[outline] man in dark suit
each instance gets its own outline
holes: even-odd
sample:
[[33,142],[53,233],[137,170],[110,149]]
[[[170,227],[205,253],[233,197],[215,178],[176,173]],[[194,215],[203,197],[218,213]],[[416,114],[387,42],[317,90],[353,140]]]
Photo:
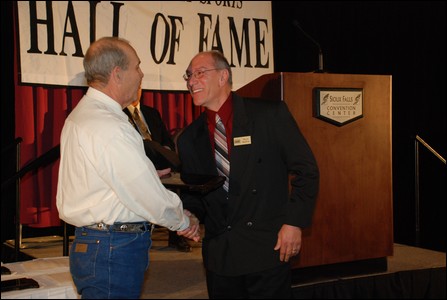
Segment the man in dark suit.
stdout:
[[[311,225],[312,217],[319,186],[319,170],[313,154],[293,117],[283,101],[242,98],[232,91],[232,72],[227,60],[219,51],[208,51],[197,54],[191,61],[184,76],[195,105],[207,108],[199,117],[183,130],[177,141],[177,148],[184,173],[228,176],[228,188],[224,185],[204,195],[184,191],[181,196],[185,209],[196,215],[204,226],[205,235],[202,242],[202,248],[209,298],[290,298],[292,293],[291,284],[291,271],[289,259],[299,253],[301,247],[302,229]],[[223,155],[214,157],[221,147],[227,150],[229,158],[229,174],[218,171]],[[222,147],[225,138],[214,142],[217,114],[223,122],[227,145]]]
[[[157,170],[169,168],[173,170],[178,170],[180,164],[177,156],[175,152],[175,145],[164,123],[158,110],[152,107],[140,103],[142,91],[140,87],[138,94],[137,100],[123,110],[129,116],[129,121],[134,127],[143,136],[146,155],[152,160]],[[169,231],[168,246],[182,252],[189,252],[193,249],[183,236],[179,236],[175,231]],[[135,110],[138,110],[139,114],[135,120]],[[144,131],[148,131],[148,136],[144,138]],[[142,123],[138,124],[138,119],[139,117]],[[159,151],[163,151],[163,156]],[[161,148],[165,146],[165,150]]]

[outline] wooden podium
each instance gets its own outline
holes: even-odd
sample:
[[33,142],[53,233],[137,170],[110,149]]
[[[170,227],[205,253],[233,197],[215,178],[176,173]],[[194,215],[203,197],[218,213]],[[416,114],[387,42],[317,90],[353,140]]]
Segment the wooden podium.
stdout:
[[[301,253],[291,262],[294,269],[383,258],[386,262],[386,256],[393,256],[393,223],[392,178],[391,76],[375,75],[359,75],[312,73],[275,73],[262,76],[238,90],[237,93],[242,96],[284,100],[287,104],[313,151],[320,169],[320,188],[311,228],[304,229]],[[346,124],[339,125],[330,123],[315,116],[314,90],[323,88],[363,89],[363,102],[362,117]]]

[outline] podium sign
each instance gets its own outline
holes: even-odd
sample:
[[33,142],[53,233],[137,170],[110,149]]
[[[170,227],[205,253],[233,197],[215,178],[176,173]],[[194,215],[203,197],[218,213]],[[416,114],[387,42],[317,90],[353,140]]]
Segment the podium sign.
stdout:
[[338,126],[341,126],[363,117],[363,89],[345,88],[314,88],[314,114],[316,117]]

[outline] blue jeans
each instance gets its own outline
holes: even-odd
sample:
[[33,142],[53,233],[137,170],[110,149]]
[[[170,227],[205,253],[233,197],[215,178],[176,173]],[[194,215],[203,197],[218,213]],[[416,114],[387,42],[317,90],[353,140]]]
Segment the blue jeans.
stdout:
[[149,250],[152,244],[151,235],[151,228],[149,224],[147,230],[140,232],[118,232],[111,230],[99,230],[82,227],[75,228],[75,238],[70,250],[69,258],[70,264],[70,271],[77,290],[83,299],[122,299],[127,298],[132,299],[136,299],[140,298],[145,272],[149,265]]

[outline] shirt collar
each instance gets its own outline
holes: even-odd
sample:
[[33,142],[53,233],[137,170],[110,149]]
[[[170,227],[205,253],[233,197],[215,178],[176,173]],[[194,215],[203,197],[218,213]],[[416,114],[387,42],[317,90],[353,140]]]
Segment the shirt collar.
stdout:
[[118,112],[118,111],[122,112],[122,108],[120,104],[112,98],[106,94],[92,87],[89,87],[86,93],[87,96],[103,103],[114,110]]
[[212,124],[215,124],[215,117],[216,113],[219,114],[220,117],[225,127],[227,127],[228,123],[231,118],[232,113],[233,109],[233,100],[232,93],[230,93],[227,99],[224,103],[220,108],[218,112],[213,111],[208,109],[206,110],[208,122]]

